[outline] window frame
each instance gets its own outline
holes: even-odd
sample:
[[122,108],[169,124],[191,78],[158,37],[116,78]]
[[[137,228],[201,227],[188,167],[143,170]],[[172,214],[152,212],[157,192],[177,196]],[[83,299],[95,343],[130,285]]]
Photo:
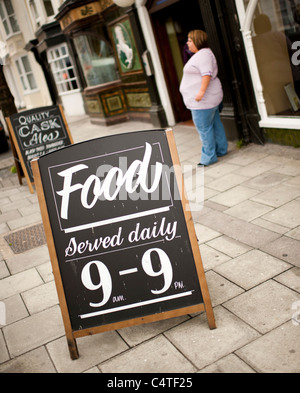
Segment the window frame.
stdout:
[[300,116],[288,117],[277,115],[268,115],[266,107],[263,88],[255,55],[252,37],[252,32],[251,28],[255,13],[256,8],[259,0],[249,0],[248,7],[246,8],[243,0],[235,0],[242,33],[247,57],[257,104],[259,113],[261,118],[259,122],[260,127],[264,128],[295,129],[300,129]]
[[[6,0],[10,2],[11,10],[12,8],[13,13],[9,14],[5,4],[4,0],[0,0],[0,5],[3,15],[2,17],[0,14],[0,17],[6,37],[8,38],[14,35],[21,33],[21,32],[14,8],[12,2],[12,0]],[[11,22],[11,18],[14,18],[16,25],[17,31],[13,31],[13,28]]]
[[[30,61],[29,56],[25,54],[18,57],[15,61],[16,66],[17,70],[21,83],[24,93],[25,94],[30,94],[39,90],[38,87],[31,65]],[[23,59],[27,58],[25,59],[27,59],[30,70],[26,70],[26,66],[24,64]],[[34,87],[31,87],[30,77],[32,77],[32,81],[34,82]]]
[[[58,93],[61,96],[75,92],[80,91],[80,87],[79,80],[73,61],[70,55],[67,43],[63,43],[52,47],[47,50],[47,59],[51,69],[52,74],[54,78],[55,83],[57,87]],[[65,59],[69,59],[70,65],[54,68],[58,65],[65,64]],[[70,76],[70,71],[73,71],[74,76]],[[64,78],[65,72],[70,77]],[[75,82],[77,86],[75,89],[72,82]],[[56,56],[56,51],[59,51],[59,56]],[[59,78],[60,73],[63,77],[63,79]],[[67,89],[68,84],[72,88]],[[61,52],[64,48],[65,54]],[[62,87],[62,90],[59,88]]]

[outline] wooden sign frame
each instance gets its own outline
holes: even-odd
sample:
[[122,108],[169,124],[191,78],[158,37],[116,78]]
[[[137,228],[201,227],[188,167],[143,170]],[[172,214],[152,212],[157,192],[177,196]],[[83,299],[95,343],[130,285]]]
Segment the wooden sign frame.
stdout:
[[55,246],[53,231],[51,225],[39,165],[39,159],[34,159],[31,163],[39,202],[50,256],[56,286],[67,340],[70,356],[72,360],[78,359],[79,355],[76,339],[86,336],[136,325],[144,324],[167,319],[198,312],[206,312],[208,324],[210,329],[216,329],[215,319],[205,275],[201,257],[191,213],[189,209],[189,204],[184,194],[184,184],[177,150],[172,129],[167,130],[163,130],[166,134],[167,140],[172,161],[175,168],[175,175],[180,194],[181,202],[184,214],[184,218],[195,264],[196,272],[202,295],[203,303],[191,306],[164,312],[160,312],[153,314],[99,326],[86,328],[82,330],[74,330],[72,327],[65,290],[62,278],[57,254],[57,250]]
[[[25,162],[20,146],[18,142],[12,122],[10,117],[6,117],[5,119],[8,127],[10,140],[16,168],[20,185],[22,185],[22,177],[25,177],[30,191],[33,195],[34,191],[34,187],[33,189],[34,182],[31,181],[28,171],[28,169],[30,162]],[[48,109],[53,109],[58,108],[68,136],[71,145],[74,143],[63,109],[61,105],[56,106],[35,108],[34,111],[39,112],[44,111]],[[24,114],[25,115],[30,111],[25,111]],[[22,112],[19,113],[21,117]]]

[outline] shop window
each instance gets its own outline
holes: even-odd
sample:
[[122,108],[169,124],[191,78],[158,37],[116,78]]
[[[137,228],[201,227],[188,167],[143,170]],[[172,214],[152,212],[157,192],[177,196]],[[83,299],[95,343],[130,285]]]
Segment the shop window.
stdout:
[[16,65],[24,91],[25,92],[30,92],[37,89],[37,85],[30,64],[29,59],[27,55],[25,55],[16,60]]
[[[252,38],[255,56],[262,85],[267,112],[269,116],[279,115],[280,116],[300,116],[300,6],[300,2],[296,0],[258,0],[255,12],[252,27]],[[244,0],[245,8],[249,5],[249,0]]]
[[52,73],[54,77],[59,94],[78,89],[78,83],[77,79],[71,59],[69,55],[68,49],[66,44],[63,44],[52,48],[48,50],[47,55],[48,62],[50,65]]
[[94,86],[110,82],[119,79],[116,66],[116,62],[111,47],[106,39],[95,35],[87,34],[85,35],[81,35],[74,37],[74,41],[87,86]]
[[9,36],[15,33],[21,32],[15,15],[15,14],[11,1],[12,0],[0,0],[0,15],[6,35]]

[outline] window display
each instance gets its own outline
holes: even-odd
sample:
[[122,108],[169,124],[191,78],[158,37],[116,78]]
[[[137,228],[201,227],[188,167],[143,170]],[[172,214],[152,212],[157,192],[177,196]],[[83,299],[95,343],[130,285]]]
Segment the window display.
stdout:
[[[262,85],[266,108],[269,116],[300,116],[300,99],[300,1],[295,0],[258,0],[252,24],[252,39],[255,56]],[[245,10],[249,4],[250,0],[244,0]]]
[[74,37],[74,41],[81,65],[85,78],[87,86],[95,86],[119,79],[116,68],[116,64],[111,47],[105,38],[90,34],[83,34],[78,36]]

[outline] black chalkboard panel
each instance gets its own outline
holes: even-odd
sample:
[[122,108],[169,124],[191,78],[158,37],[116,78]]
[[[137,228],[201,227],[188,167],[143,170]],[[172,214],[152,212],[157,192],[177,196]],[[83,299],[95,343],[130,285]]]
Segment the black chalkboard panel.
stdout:
[[31,184],[34,182],[33,176],[30,163],[32,159],[36,158],[53,151],[60,149],[73,143],[61,106],[49,106],[47,107],[41,107],[15,114],[6,119],[9,127],[10,134],[25,176]]
[[[39,158],[38,164],[43,196],[51,229],[58,267],[72,331],[78,332],[97,327],[117,324],[122,321],[135,320],[180,309],[184,309],[204,303],[200,282],[177,181],[167,135],[172,131],[160,130],[151,130],[112,136],[76,144]],[[42,211],[45,206],[40,202]]]

